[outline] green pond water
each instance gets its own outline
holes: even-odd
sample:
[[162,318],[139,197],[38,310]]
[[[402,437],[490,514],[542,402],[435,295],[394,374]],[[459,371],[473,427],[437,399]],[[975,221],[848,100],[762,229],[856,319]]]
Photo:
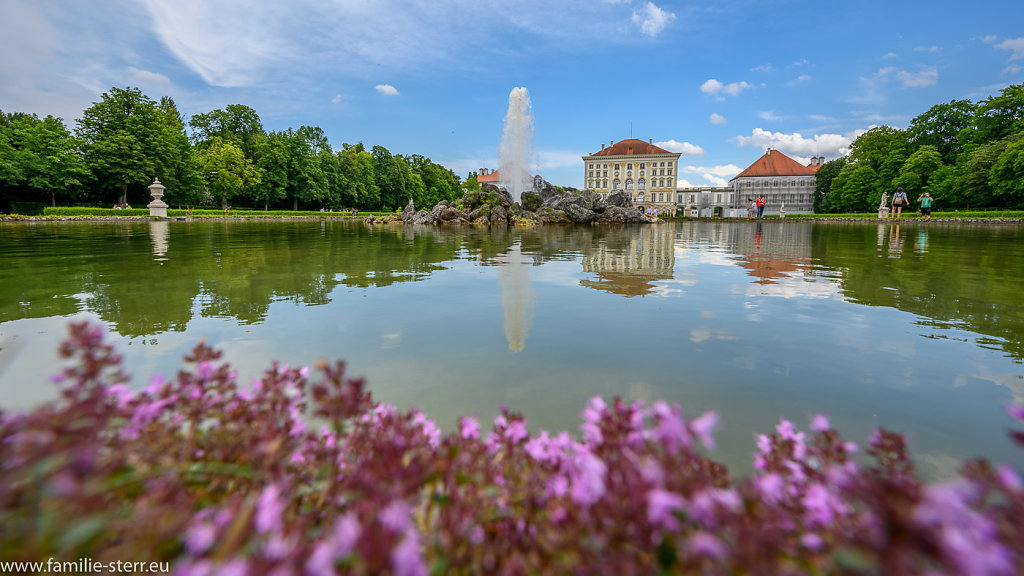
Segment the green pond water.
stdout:
[[713,409],[722,417],[714,456],[739,472],[749,470],[755,432],[770,432],[783,416],[806,428],[813,413],[824,413],[847,438],[862,444],[878,425],[905,433],[922,472],[929,478],[949,477],[965,457],[982,456],[1022,468],[1024,451],[1014,448],[1006,433],[1013,424],[1004,406],[1024,398],[1024,226],[989,224],[835,222],[676,222],[638,227],[547,227],[508,230],[367,225],[352,221],[12,223],[0,224],[0,409],[24,410],[57,396],[50,378],[62,365],[56,350],[71,320],[90,319],[107,327],[139,389],[156,373],[173,376],[185,354],[203,337],[221,350],[247,382],[272,362],[312,366],[319,358],[346,360],[350,375],[365,376],[376,398],[404,408],[419,407],[449,431],[464,414],[490,420],[502,404],[527,416],[532,430],[577,430],[580,411],[590,396],[679,403],[689,417]]

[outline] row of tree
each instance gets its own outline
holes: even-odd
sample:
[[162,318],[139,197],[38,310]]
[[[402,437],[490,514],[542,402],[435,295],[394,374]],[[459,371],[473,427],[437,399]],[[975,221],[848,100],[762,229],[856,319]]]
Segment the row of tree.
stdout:
[[1004,88],[1000,94],[975,103],[968,100],[956,100],[935,106],[913,119],[906,130],[883,126],[868,130],[854,141],[847,156],[824,164],[817,172],[815,212],[869,212],[877,209],[882,193],[892,194],[897,187],[902,187],[912,201],[925,192],[930,192],[938,209],[1002,208],[1007,209],[1024,209],[1024,83]]
[[0,113],[0,211],[17,201],[107,204],[148,203],[151,199],[147,187],[156,176],[166,186],[165,201],[173,206],[240,205],[260,208],[393,210],[413,199],[417,206],[432,206],[443,199],[451,200],[461,194],[461,179],[450,170],[420,155],[399,156],[378,145],[366,150],[362,143],[344,145],[335,152],[321,128],[307,126],[281,131],[266,131],[256,111],[239,103],[191,117],[186,124],[170,96],[154,101],[136,88],[113,88],[83,113],[72,133],[60,118],[24,113]]

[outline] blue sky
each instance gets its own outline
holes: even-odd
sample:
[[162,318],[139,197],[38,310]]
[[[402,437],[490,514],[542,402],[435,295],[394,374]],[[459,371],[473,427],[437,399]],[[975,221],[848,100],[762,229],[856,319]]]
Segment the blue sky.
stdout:
[[109,87],[137,86],[154,99],[172,95],[185,117],[238,103],[254,108],[269,131],[314,124],[323,128],[337,149],[345,142],[386,146],[392,153],[422,154],[466,177],[467,171],[496,165],[509,91],[518,86],[528,88],[534,110],[534,170],[555,184],[580,187],[584,178],[581,157],[631,135],[682,153],[679,175],[681,185],[722,185],[771,147],[803,161],[816,154],[835,159],[861,131],[883,124],[902,128],[930,106],[956,99],[980,100],[1024,79],[1024,2],[1016,0],[901,2],[799,2],[786,0],[690,2],[667,0],[293,0],[286,2],[250,0],[0,0],[0,109],[61,116],[70,124]]

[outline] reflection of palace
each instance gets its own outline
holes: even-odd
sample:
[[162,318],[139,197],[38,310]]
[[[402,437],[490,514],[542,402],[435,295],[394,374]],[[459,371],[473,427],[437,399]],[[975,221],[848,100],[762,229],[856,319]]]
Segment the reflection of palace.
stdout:
[[613,247],[604,242],[599,243],[581,257],[584,272],[596,274],[596,280],[582,280],[580,285],[626,296],[642,296],[653,293],[656,281],[672,279],[675,262],[674,248],[676,227],[671,225],[657,225],[640,227],[630,238],[628,244],[622,247]]
[[806,278],[815,276],[814,268],[810,266],[813,227],[802,223],[753,222],[743,225],[695,224],[681,227],[679,240],[682,246],[699,246],[714,245],[723,247],[732,254],[731,258],[753,278],[755,283],[764,285],[777,283],[786,278],[795,277]]

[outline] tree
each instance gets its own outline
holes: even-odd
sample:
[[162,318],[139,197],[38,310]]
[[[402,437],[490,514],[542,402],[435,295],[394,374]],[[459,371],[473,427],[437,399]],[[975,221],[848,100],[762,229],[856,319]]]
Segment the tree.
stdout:
[[847,164],[847,159],[844,157],[827,162],[820,166],[816,174],[814,202],[814,211],[817,213],[833,213],[841,210],[841,202],[830,199],[829,195],[834,179]]
[[1007,144],[993,165],[990,171],[989,183],[993,191],[996,201],[1003,207],[1014,209],[1024,208],[1024,137],[1015,139]]
[[411,196],[407,189],[407,180],[410,173],[407,165],[401,156],[393,156],[385,147],[378,145],[372,148],[371,155],[373,159],[373,169],[376,183],[379,190],[380,205],[381,209],[390,210],[405,205]]
[[342,151],[338,153],[341,170],[347,182],[347,187],[341,200],[359,208],[367,208],[379,206],[379,191],[374,173],[374,164],[372,155],[366,151],[361,142],[354,145],[344,143]]
[[199,153],[198,160],[200,166],[204,173],[208,175],[210,187],[213,191],[220,194],[223,209],[228,208],[228,199],[240,195],[243,191],[259,182],[259,176],[257,171],[250,160],[246,158],[239,147],[229,142],[225,142],[218,137],[214,137],[207,148]]
[[302,126],[296,132],[290,129],[283,133],[289,145],[288,194],[293,200],[293,210],[299,210],[299,202],[323,205],[328,199],[328,183],[319,159],[319,152],[331,150],[326,138],[319,127]]
[[208,113],[192,115],[188,125],[193,129],[192,138],[194,143],[200,147],[206,147],[216,136],[239,147],[248,158],[253,159],[256,154],[257,141],[265,133],[260,118],[253,108],[240,104],[230,104],[224,110],[217,109]]
[[1012,135],[1024,132],[1024,84],[1010,85],[1001,91],[1000,95],[983,100],[979,103],[975,120],[976,130],[973,135],[975,142],[980,144],[1000,140]]
[[829,200],[842,211],[852,211],[857,212],[872,211],[879,203],[882,190],[878,188],[878,176],[876,171],[866,163],[849,163],[841,169],[832,182],[832,192],[829,196]]
[[911,155],[901,167],[899,175],[895,180],[896,185],[903,188],[910,199],[914,199],[928,190],[929,181],[934,173],[943,166],[941,157],[937,149],[930,145],[924,145]]
[[7,154],[13,168],[4,179],[9,185],[24,189],[31,198],[47,197],[52,207],[56,205],[56,196],[73,198],[89,178],[89,173],[80,155],[80,141],[71,135],[60,118],[49,116],[41,120],[33,114],[13,114],[8,119],[7,125],[9,129],[6,140],[11,152]]
[[161,121],[162,129],[158,143],[158,155],[159,171],[164,175],[160,178],[167,189],[163,200],[170,204],[187,205],[196,204],[201,196],[204,184],[200,168],[195,157],[195,152],[185,132],[185,124],[172,98],[164,95],[157,106]]
[[77,136],[82,139],[85,162],[101,189],[119,189],[118,204],[126,204],[130,185],[141,199],[147,185],[156,177],[169,180],[173,177],[166,171],[169,163],[160,153],[166,154],[166,148],[162,146],[161,137],[164,130],[163,118],[155,103],[136,88],[113,89],[103,94],[100,102],[95,103],[83,113],[83,117],[78,121]]
[[265,210],[269,210],[269,204],[286,199],[289,185],[288,172],[291,161],[291,152],[287,136],[278,132],[272,132],[261,136],[255,142],[256,166],[260,174],[260,182],[251,188],[250,195],[255,205],[262,204]]
[[907,137],[915,147],[932,146],[939,152],[944,164],[952,164],[961,150],[961,144],[958,138],[961,131],[971,126],[977,113],[978,107],[969,100],[952,100],[947,104],[940,104],[933,106],[926,112],[914,118],[907,130]]
[[966,161],[962,163],[964,166],[962,178],[958,188],[962,191],[964,204],[968,207],[990,206],[994,201],[994,195],[993,188],[990,182],[990,171],[1009,142],[1005,140],[998,141],[977,145],[972,144],[966,152]]

